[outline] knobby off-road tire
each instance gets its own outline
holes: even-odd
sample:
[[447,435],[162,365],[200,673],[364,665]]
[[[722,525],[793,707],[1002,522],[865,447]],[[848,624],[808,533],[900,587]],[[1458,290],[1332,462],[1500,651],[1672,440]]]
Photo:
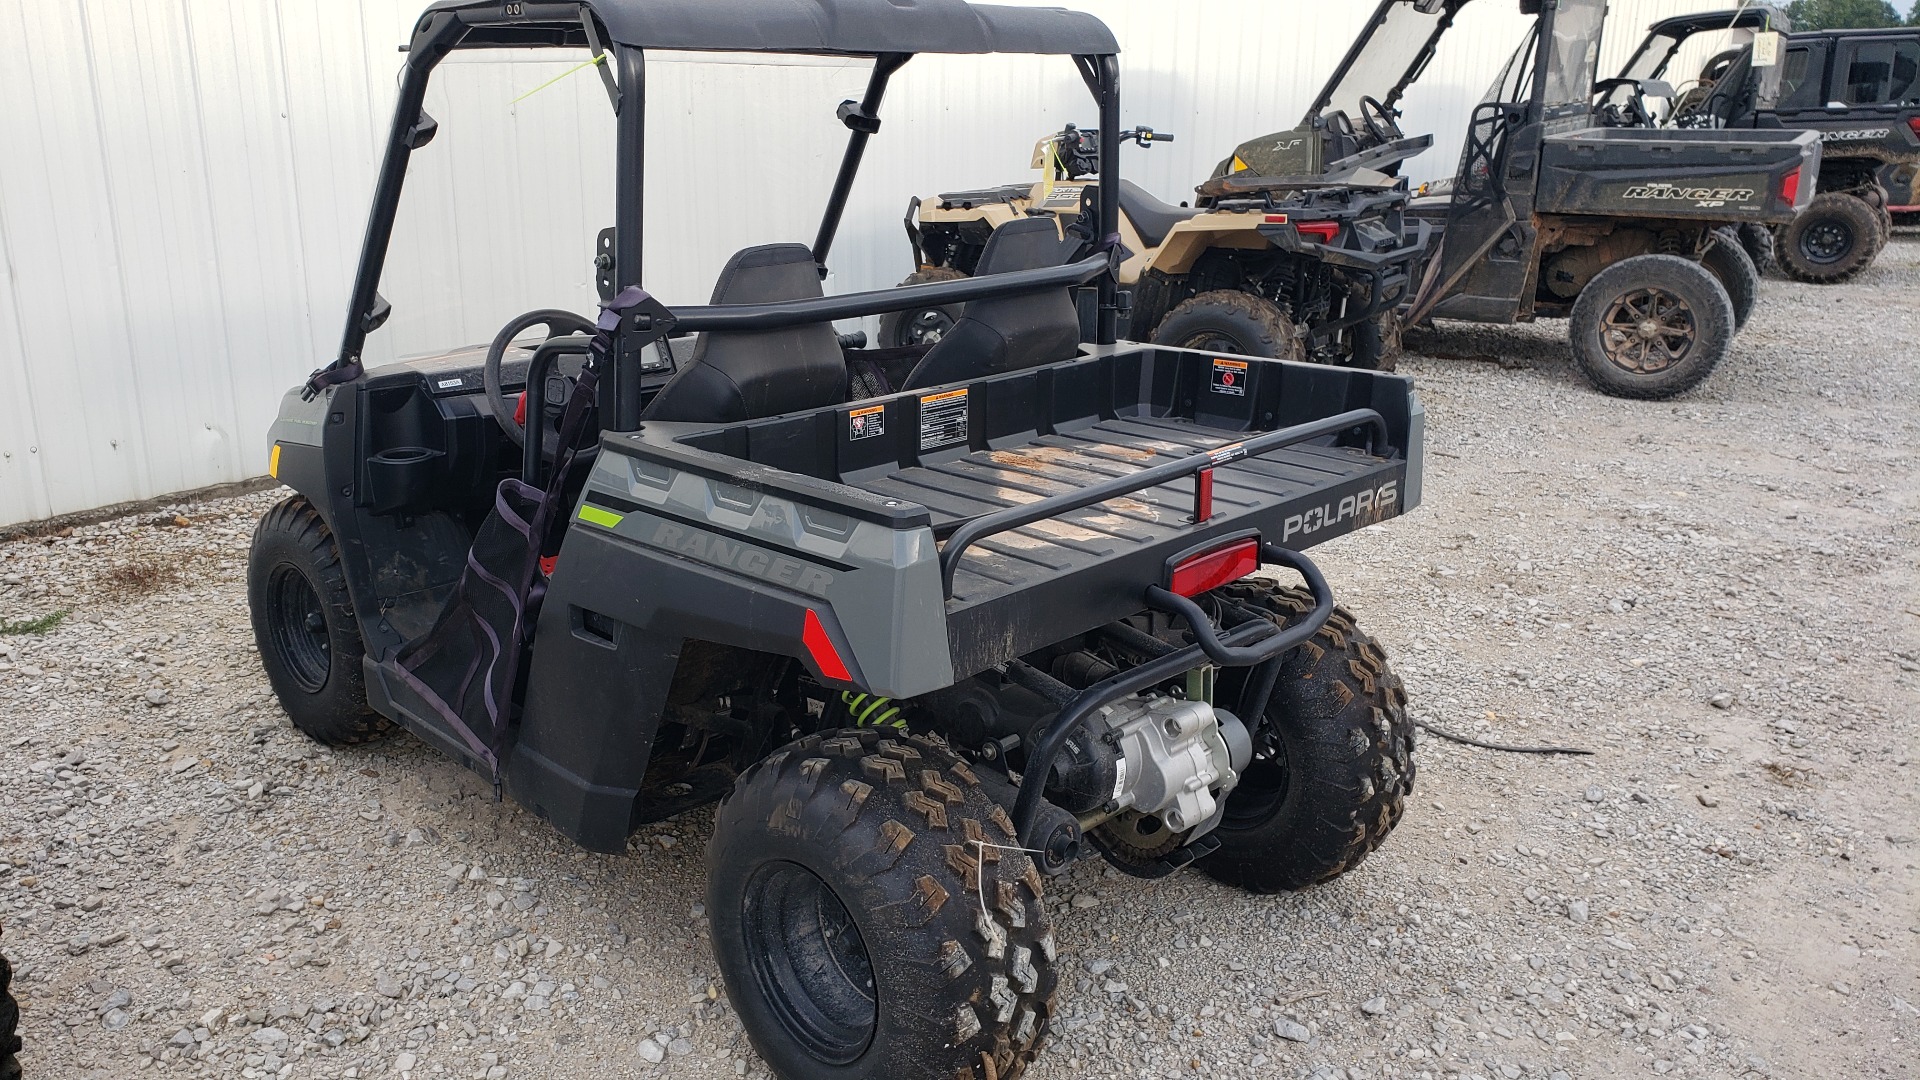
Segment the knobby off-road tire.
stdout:
[[1737,226],[1737,232],[1741,243],[1754,265],[1756,272],[1763,277],[1778,270],[1776,239],[1773,230],[1763,225],[1749,223]]
[[9,962],[4,955],[0,955],[0,1080],[20,1080],[23,1074],[18,1055],[22,1049],[22,1042],[18,1033],[20,1014],[18,1003],[12,992],[12,970]]
[[[903,348],[936,343],[960,318],[963,304],[951,304],[889,313],[882,317],[879,324],[877,349]],[[925,267],[906,278],[900,284],[906,286],[965,279],[970,275],[950,267]]]
[[1057,978],[1039,871],[1016,847],[1011,820],[967,767],[947,751],[918,739],[871,730],[848,730],[799,740],[749,768],[720,806],[709,848],[708,900],[714,952],[730,999],[756,1049],[779,1076],[793,1080],[890,1080],[907,1076],[960,1080],[1012,1080],[1034,1059],[1050,1021]]
[[258,652],[275,694],[297,729],[325,745],[340,746],[366,742],[390,731],[390,723],[368,709],[362,667],[364,648],[334,537],[319,513],[304,496],[294,495],[271,508],[258,524],[249,557],[248,598]]
[[1667,399],[1690,390],[1708,377],[1725,357],[1735,332],[1735,314],[1729,294],[1712,272],[1689,259],[1670,255],[1642,255],[1623,260],[1597,274],[1580,294],[1571,316],[1569,334],[1575,363],[1599,391],[1617,397],[1654,400]]
[[1882,225],[1882,212],[1854,194],[1830,193],[1816,196],[1808,207],[1780,231],[1778,255],[1783,273],[1794,280],[1810,284],[1834,284],[1851,280],[1872,265],[1891,234]]
[[1396,371],[1399,358],[1404,354],[1404,328],[1400,317],[1395,310],[1384,311],[1374,319],[1356,326],[1352,329],[1353,351],[1351,362],[1352,367],[1385,372]]
[[1712,272],[1726,291],[1733,308],[1736,332],[1745,329],[1758,302],[1760,289],[1760,275],[1741,242],[1737,230],[1731,227],[1715,230],[1713,238],[1702,258],[1702,265]]
[[1272,302],[1250,294],[1225,289],[1198,294],[1174,308],[1153,331],[1153,344],[1224,354],[1233,354],[1293,360],[1303,360],[1303,350],[1292,320]]
[[[1259,894],[1295,890],[1330,880],[1354,868],[1383,842],[1400,819],[1415,779],[1413,727],[1406,714],[1406,694],[1400,679],[1389,670],[1384,653],[1343,608],[1337,608],[1324,627],[1285,658],[1255,746],[1256,758],[1238,787],[1227,796],[1224,820],[1213,834],[1221,847],[1197,865],[1212,878]],[[1261,611],[1281,626],[1299,622],[1314,608],[1308,592],[1258,580],[1224,586],[1218,594]]]

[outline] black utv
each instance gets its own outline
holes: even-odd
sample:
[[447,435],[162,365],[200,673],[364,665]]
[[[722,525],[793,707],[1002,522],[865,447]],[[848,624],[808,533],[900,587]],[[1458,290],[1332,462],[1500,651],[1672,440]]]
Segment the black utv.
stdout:
[[[558,3],[440,0],[413,27],[339,357],[286,396],[271,431],[273,474],[295,491],[261,520],[250,552],[249,605],[265,672],[296,727],[329,744],[355,743],[399,726],[445,752],[588,850],[619,854],[639,826],[716,803],[706,899],[716,960],[739,1020],[774,1073],[787,1078],[1016,1077],[1039,1053],[1064,980],[1044,894],[1047,879],[1087,854],[1144,879],[1194,867],[1254,893],[1302,888],[1351,870],[1395,828],[1415,778],[1403,685],[1301,550],[1404,513],[1420,503],[1424,414],[1405,376],[1117,342],[1118,251],[1063,252],[1055,222],[1036,218],[996,229],[973,278],[873,292],[822,295],[829,249],[862,156],[879,150],[885,90],[919,53],[1026,52],[1071,59],[1099,109],[1104,177],[1119,178],[1118,46],[1104,24],[1078,12],[935,0],[598,0]],[[612,224],[593,252],[604,300],[592,318],[543,309],[511,321],[493,343],[370,368],[362,349],[393,308],[377,291],[409,163],[439,128],[420,108],[436,65],[453,53],[530,47],[604,55],[618,152]],[[864,98],[838,105],[850,138],[815,244],[766,243],[733,254],[706,305],[665,304],[644,290],[645,57],[651,49],[808,54],[871,64]],[[932,305],[965,305],[907,392],[856,400],[833,323]],[[1116,234],[1119,205],[1099,204],[1098,236]],[[1262,567],[1298,575],[1302,588],[1261,575]],[[1093,298],[1084,333],[1076,290]]]
[[[1569,317],[1573,358],[1597,388],[1620,397],[1668,398],[1690,389],[1711,374],[1758,299],[1758,272],[1730,226],[1787,224],[1806,203],[1820,148],[1811,134],[1782,131],[1633,130],[1609,127],[1597,116],[1590,98],[1607,6],[1604,0],[1522,0],[1521,9],[1534,17],[1521,44],[1472,113],[1464,155],[1453,178],[1415,192],[1408,220],[1430,225],[1440,236],[1426,253],[1417,290],[1402,315],[1411,325],[1436,317],[1495,323]],[[1262,168],[1296,171],[1326,162],[1364,160],[1377,169],[1394,167],[1430,144],[1402,132],[1399,103],[1428,66],[1466,0],[1382,0],[1298,129],[1265,139],[1286,149],[1255,160],[1259,147],[1242,148],[1248,169],[1229,168],[1212,183],[1222,193],[1260,187]]]
[[[1781,36],[1792,27],[1782,11],[1761,3],[1740,9],[1672,18],[1655,24],[1619,76],[1599,84],[1601,115],[1619,126],[1733,130],[1803,130],[1815,132],[1823,146],[1815,199],[1793,222],[1775,229],[1779,269],[1796,280],[1817,284],[1847,281],[1871,266],[1889,236],[1895,215],[1920,211],[1914,176],[1920,171],[1920,28],[1817,31]],[[1698,35],[1725,35],[1696,75],[1683,82],[1670,81],[1669,69],[1684,45]]]

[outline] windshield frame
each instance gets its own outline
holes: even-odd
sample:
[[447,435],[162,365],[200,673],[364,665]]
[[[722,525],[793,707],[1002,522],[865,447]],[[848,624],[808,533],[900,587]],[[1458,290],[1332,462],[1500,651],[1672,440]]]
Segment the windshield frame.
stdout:
[[[1381,0],[1367,23],[1310,106],[1302,122],[1308,126],[1325,115],[1334,97],[1344,89],[1342,85],[1386,25],[1395,7],[1413,8],[1414,0]],[[1409,87],[1422,76],[1435,55],[1440,40],[1452,26],[1458,12],[1469,0],[1444,0],[1430,33],[1394,84],[1382,94],[1363,89],[1362,94],[1375,97],[1386,107],[1393,108]]]

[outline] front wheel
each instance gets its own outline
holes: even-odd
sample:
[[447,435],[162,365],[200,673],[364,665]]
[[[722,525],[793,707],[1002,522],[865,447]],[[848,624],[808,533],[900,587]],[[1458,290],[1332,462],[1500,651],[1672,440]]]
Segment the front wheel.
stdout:
[[907,1076],[1012,1080],[1034,1059],[1048,1026],[1057,979],[1039,871],[1017,845],[1010,819],[965,764],[941,747],[903,735],[864,729],[807,737],[772,754],[744,774],[718,810],[708,852],[712,945],[728,995],[753,1045],[776,1075],[794,1080],[889,1080]]
[[1780,233],[1779,256],[1783,272],[1792,279],[1809,284],[1836,284],[1852,279],[1871,266],[1890,234],[1882,225],[1882,211],[1855,195],[1840,193],[1821,194]]
[[[1210,877],[1258,894],[1301,889],[1347,873],[1380,845],[1400,819],[1414,783],[1413,728],[1406,714],[1406,695],[1400,679],[1389,671],[1384,653],[1343,608],[1338,608],[1318,633],[1281,659],[1279,678],[1255,737],[1255,757],[1241,781],[1227,796],[1222,822],[1213,834],[1221,847],[1197,864]],[[1260,580],[1225,586],[1217,595],[1255,609],[1282,627],[1302,620],[1315,605],[1307,591]]]
[[1291,318],[1276,305],[1260,296],[1229,290],[1218,290],[1198,294],[1174,308],[1155,329],[1152,339],[1153,344],[1217,353],[1295,360],[1304,359],[1303,347]]
[[[960,318],[962,304],[949,304],[889,313],[881,318],[878,333],[878,348],[885,349],[931,346],[941,340]],[[957,269],[943,266],[929,266],[920,269],[900,283],[901,287],[966,279],[969,275]]]
[[1581,292],[1571,315],[1570,338],[1575,362],[1597,389],[1616,397],[1660,400],[1670,398],[1692,389],[1709,376],[1726,355],[1735,331],[1735,311],[1727,292],[1713,273],[1698,263],[1673,255],[1640,255],[1616,263],[1595,276]]
[[304,496],[294,495],[271,508],[258,524],[249,555],[248,598],[256,644],[270,684],[297,729],[325,745],[340,746],[368,741],[390,731],[390,724],[367,707],[362,664],[364,649],[335,539],[317,510]]

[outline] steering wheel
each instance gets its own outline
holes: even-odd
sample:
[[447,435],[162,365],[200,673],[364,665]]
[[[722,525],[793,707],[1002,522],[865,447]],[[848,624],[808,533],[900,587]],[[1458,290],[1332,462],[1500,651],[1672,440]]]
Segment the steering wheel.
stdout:
[[1368,131],[1381,145],[1396,141],[1404,137],[1395,120],[1396,114],[1375,98],[1363,95],[1359,100],[1362,121]]
[[[572,312],[556,309],[543,309],[526,313],[510,321],[492,341],[486,354],[483,369],[483,385],[488,405],[501,429],[516,446],[525,447],[526,430],[515,418],[516,409],[508,401],[502,388],[502,366],[505,354],[517,338],[534,326],[545,326],[548,331],[547,340],[578,334],[594,334],[597,328],[593,322]],[[529,422],[544,428],[543,452],[550,460],[558,457],[558,432],[547,428],[543,418],[529,417]]]

